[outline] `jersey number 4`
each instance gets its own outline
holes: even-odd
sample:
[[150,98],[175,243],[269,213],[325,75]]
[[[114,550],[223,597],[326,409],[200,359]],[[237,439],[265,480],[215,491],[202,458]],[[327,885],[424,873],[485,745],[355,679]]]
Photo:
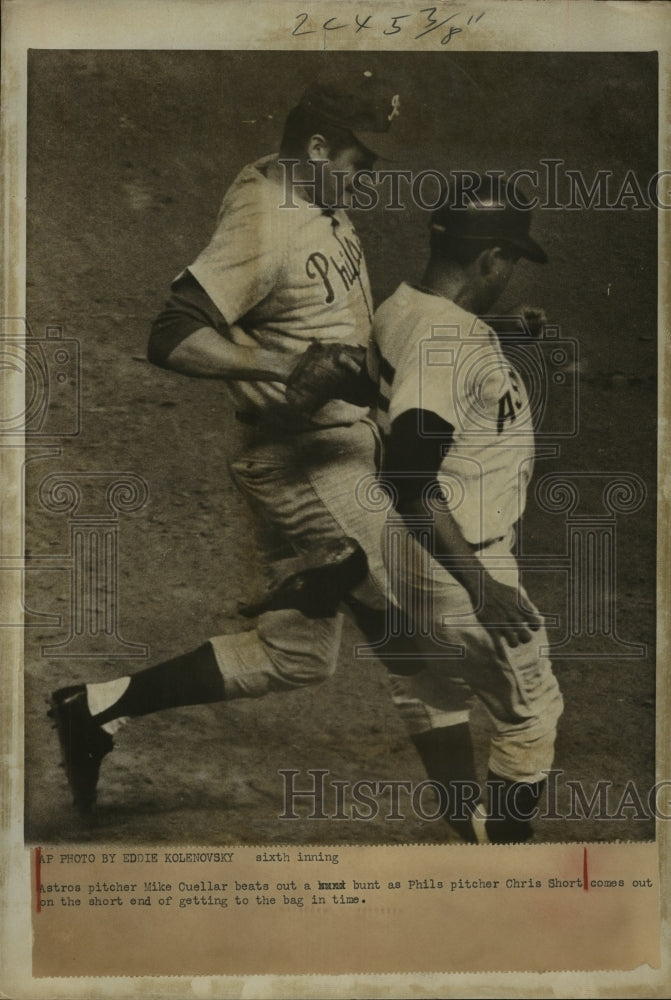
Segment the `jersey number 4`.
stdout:
[[497,428],[497,433],[501,434],[504,428],[504,425],[508,420],[511,424],[516,418],[517,411],[521,410],[523,405],[519,390],[519,387],[515,379],[515,373],[509,370],[510,388],[499,398],[498,405]]

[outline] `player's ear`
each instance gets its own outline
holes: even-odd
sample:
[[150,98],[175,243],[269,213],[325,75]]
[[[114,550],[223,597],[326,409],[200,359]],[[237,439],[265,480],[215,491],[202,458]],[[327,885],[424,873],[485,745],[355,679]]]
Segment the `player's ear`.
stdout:
[[497,246],[489,247],[482,251],[479,258],[479,268],[481,276],[485,279],[496,278],[508,265],[511,256],[501,247]]
[[328,143],[323,135],[317,133],[311,136],[307,145],[307,151],[308,159],[313,160],[325,160],[329,159],[330,153],[330,149]]
[[485,285],[494,288],[498,288],[499,292],[503,289],[511,277],[514,265],[514,257],[507,247],[494,246],[484,250],[480,256],[480,278]]

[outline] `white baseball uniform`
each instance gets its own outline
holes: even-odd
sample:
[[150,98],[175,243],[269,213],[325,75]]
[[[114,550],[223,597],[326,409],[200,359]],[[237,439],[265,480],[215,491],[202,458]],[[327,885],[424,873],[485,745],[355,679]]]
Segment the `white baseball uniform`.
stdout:
[[[387,472],[394,490],[419,489],[433,478],[440,484],[452,515],[480,561],[495,579],[519,589],[521,607],[533,608],[519,582],[517,563],[511,552],[515,523],[523,512],[534,453],[533,427],[528,399],[521,378],[505,358],[496,334],[484,323],[441,296],[402,284],[375,314],[369,353],[371,372],[380,387],[374,416],[386,437],[400,416],[411,414],[416,432],[408,441],[404,456],[395,455],[395,467]],[[489,766],[497,775],[515,781],[538,781],[552,762],[556,724],[562,710],[562,699],[547,656],[547,635],[542,627],[529,642],[499,653],[487,631],[478,619],[466,589],[399,523],[388,531],[387,559],[391,585],[397,600],[416,623],[428,622],[428,628],[416,628],[418,645],[427,652],[426,667],[418,673],[392,678],[395,701],[413,733],[468,721],[470,700],[474,694],[486,705],[494,724]],[[419,456],[428,448],[437,456],[432,471]]]
[[[226,320],[223,334],[244,342],[298,357],[312,339],[365,345],[369,335],[372,301],[362,248],[345,211],[326,211],[292,195],[296,208],[287,208],[282,172],[274,156],[244,168],[225,195],[213,239],[189,269]],[[367,411],[341,401],[330,401],[311,418],[303,417],[287,407],[283,383],[226,380],[225,384],[237,408],[241,451],[231,466],[234,478],[259,516],[265,530],[258,541],[267,559],[310,551],[311,547],[347,536],[355,538],[369,555],[370,579],[363,589],[368,602],[383,608],[387,597],[380,541],[383,524],[351,501],[358,481],[372,471],[380,441],[373,421],[363,419]],[[324,680],[336,667],[342,616],[309,619],[296,609],[262,613],[254,631],[211,638],[228,697],[254,696]]]

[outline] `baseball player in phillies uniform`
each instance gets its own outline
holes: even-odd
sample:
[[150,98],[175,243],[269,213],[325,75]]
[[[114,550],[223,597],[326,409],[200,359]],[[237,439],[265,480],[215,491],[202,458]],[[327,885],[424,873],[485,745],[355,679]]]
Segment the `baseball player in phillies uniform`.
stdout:
[[[416,646],[432,654],[422,668],[393,676],[394,699],[405,718],[429,776],[453,794],[447,817],[466,840],[523,841],[532,835],[530,824],[547,769],[552,766],[556,725],[563,703],[546,654],[547,638],[541,619],[519,582],[516,560],[511,553],[515,524],[523,513],[535,451],[532,418],[523,380],[505,357],[496,333],[482,319],[504,290],[520,257],[543,263],[547,256],[529,235],[530,212],[516,211],[485,177],[473,193],[457,184],[445,207],[434,214],[431,231],[431,256],[421,287],[403,283],[375,314],[368,359],[369,373],[379,387],[374,412],[385,439],[383,479],[390,487],[400,522],[387,556],[391,589],[413,623]],[[489,806],[477,801],[477,787],[468,713],[474,694],[485,704],[493,723],[488,776]],[[447,656],[435,658],[443,643]],[[429,620],[431,629],[416,627]]]
[[194,263],[173,282],[169,303],[153,325],[148,354],[152,362],[190,376],[223,380],[235,405],[238,454],[231,468],[237,483],[263,517],[263,537],[258,540],[269,566],[282,566],[276,577],[281,580],[292,557],[330,563],[326,575],[317,568],[301,607],[273,606],[272,601],[261,601],[255,630],[214,637],[196,650],[128,676],[101,683],[77,684],[55,691],[50,700],[75,805],[85,815],[94,808],[100,763],[111,749],[119,721],[163,709],[281,691],[321,681],[335,670],[342,620],[336,609],[343,591],[360,581],[359,592],[370,604],[384,607],[386,596],[384,565],[370,555],[368,579],[360,548],[370,552],[371,518],[351,501],[356,482],[372,467],[380,441],[373,421],[363,419],[368,407],[340,401],[328,402],[309,418],[292,411],[285,401],[285,383],[296,362],[313,341],[366,346],[372,315],[372,299],[361,245],[345,211],[352,188],[348,178],[388,151],[391,127],[400,110],[399,93],[367,71],[348,78],[313,82],[286,120],[280,152],[244,168],[225,195],[213,238]]

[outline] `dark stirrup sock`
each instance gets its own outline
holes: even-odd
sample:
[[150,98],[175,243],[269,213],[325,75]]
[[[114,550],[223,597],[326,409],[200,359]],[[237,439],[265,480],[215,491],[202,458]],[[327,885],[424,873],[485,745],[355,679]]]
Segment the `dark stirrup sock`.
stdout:
[[136,717],[169,708],[217,702],[225,699],[224,683],[211,643],[207,642],[195,650],[138,672],[130,677],[130,682],[125,692],[115,703],[93,718],[100,725],[121,717]]
[[486,823],[487,836],[492,843],[518,843],[527,841],[534,836],[531,821],[543,790],[544,782],[516,782],[501,777],[489,770],[487,778],[489,796],[488,819]]
[[475,843],[476,839],[470,817],[479,793],[476,776],[473,746],[469,723],[462,723],[454,726],[442,727],[411,736],[430,779],[445,788],[445,796],[441,795],[441,808],[445,808],[444,817],[462,839],[470,843]]

